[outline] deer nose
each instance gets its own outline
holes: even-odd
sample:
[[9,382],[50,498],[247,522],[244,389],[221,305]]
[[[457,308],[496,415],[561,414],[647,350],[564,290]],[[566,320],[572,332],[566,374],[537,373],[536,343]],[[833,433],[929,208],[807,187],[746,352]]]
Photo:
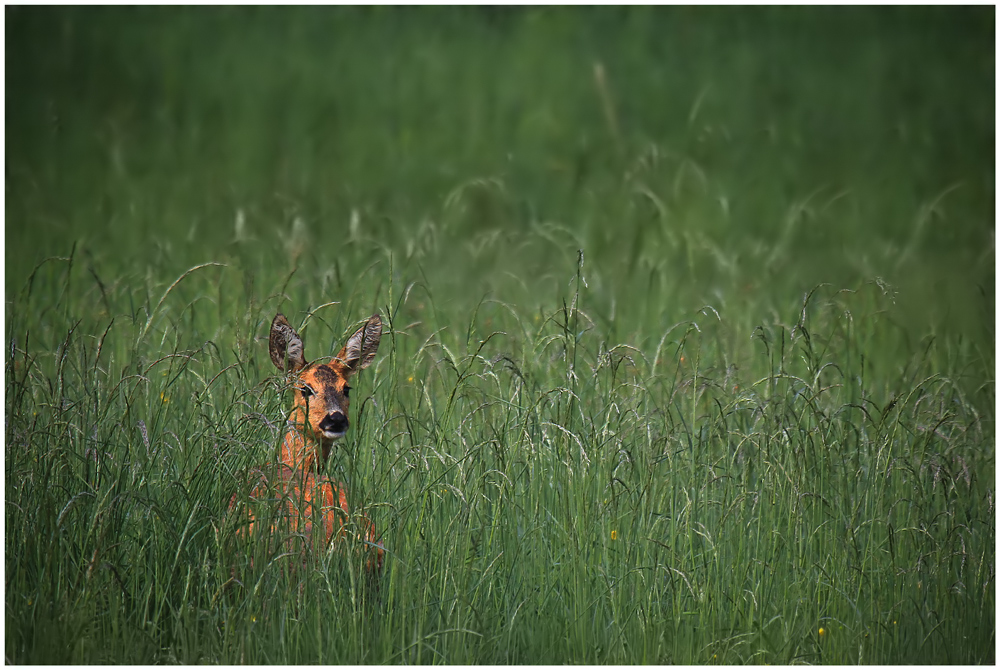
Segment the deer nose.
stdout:
[[345,433],[349,426],[349,422],[347,417],[341,411],[336,411],[327,415],[321,422],[319,426],[322,431],[329,433]]

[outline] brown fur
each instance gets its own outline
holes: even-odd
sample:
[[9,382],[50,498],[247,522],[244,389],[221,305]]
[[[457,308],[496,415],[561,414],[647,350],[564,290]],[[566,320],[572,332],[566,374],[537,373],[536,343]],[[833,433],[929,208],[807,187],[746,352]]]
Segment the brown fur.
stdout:
[[[336,357],[329,361],[308,363],[303,356],[303,341],[281,313],[272,322],[269,340],[270,357],[277,368],[291,375],[294,399],[281,449],[280,462],[258,470],[250,497],[256,499],[277,498],[281,501],[277,514],[288,525],[283,529],[312,543],[323,542],[326,547],[338,536],[343,536],[345,526],[351,518],[345,486],[328,478],[321,473],[336,440],[347,430],[349,413],[348,379],[371,363],[378,349],[382,325],[380,316],[374,315],[352,335]],[[382,568],[384,551],[378,541],[373,524],[363,515],[357,521],[372,552],[366,563],[369,569],[376,572]],[[249,533],[255,533],[255,516],[249,509]],[[313,530],[316,520],[322,525],[322,534],[317,537]],[[272,526],[271,531],[276,533],[280,529]]]

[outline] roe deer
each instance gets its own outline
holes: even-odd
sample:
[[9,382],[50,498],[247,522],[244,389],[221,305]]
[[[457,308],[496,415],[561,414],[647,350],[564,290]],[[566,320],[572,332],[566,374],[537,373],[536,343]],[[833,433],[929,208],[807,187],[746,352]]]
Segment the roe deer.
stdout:
[[[259,479],[250,494],[252,499],[280,499],[278,516],[286,520],[288,532],[310,543],[322,542],[327,547],[337,533],[342,533],[350,515],[345,487],[320,473],[328,458],[334,442],[345,434],[349,427],[349,378],[370,365],[376,354],[381,337],[382,323],[379,315],[374,315],[350,337],[337,356],[328,362],[318,361],[308,364],[303,355],[303,340],[280,312],[272,321],[269,340],[270,358],[278,369],[292,376],[294,391],[294,404],[289,414],[280,454],[280,463],[256,470]],[[365,540],[373,552],[365,563],[370,572],[378,572],[382,566],[384,553],[370,521],[362,516],[358,521]],[[255,515],[250,509],[249,533],[255,533]],[[321,524],[322,534],[314,535],[314,521]]]

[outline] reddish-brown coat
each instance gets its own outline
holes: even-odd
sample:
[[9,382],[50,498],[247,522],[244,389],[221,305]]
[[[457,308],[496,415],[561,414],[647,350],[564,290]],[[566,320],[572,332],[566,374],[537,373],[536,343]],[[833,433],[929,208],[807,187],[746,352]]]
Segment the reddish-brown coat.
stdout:
[[[255,470],[254,477],[257,481],[249,495],[256,500],[271,499],[279,505],[270,509],[275,513],[270,529],[271,533],[288,533],[290,538],[298,538],[312,546],[320,540],[325,548],[336,538],[344,535],[348,524],[354,521],[372,552],[366,563],[369,570],[378,572],[383,565],[384,552],[371,521],[363,515],[351,516],[345,485],[327,478],[322,472],[334,444],[349,427],[348,379],[371,363],[377,350],[381,334],[381,319],[375,314],[348,341],[335,358],[327,362],[307,363],[304,358],[302,340],[279,313],[272,322],[270,338],[271,359],[278,368],[291,374],[295,398],[282,444],[280,462]],[[253,510],[248,510],[249,519],[248,532],[254,534],[256,520]],[[317,521],[323,527],[322,534],[317,537],[313,528]]]

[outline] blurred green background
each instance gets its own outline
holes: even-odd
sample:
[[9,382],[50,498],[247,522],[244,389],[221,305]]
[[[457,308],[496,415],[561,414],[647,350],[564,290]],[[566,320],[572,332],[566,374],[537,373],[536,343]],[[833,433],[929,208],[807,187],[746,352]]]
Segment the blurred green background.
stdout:
[[[76,240],[108,274],[153,263],[168,250],[175,269],[222,257],[249,267],[273,265],[274,243],[286,240],[297,217],[311,236],[303,263],[330,264],[357,231],[402,255],[422,253],[427,278],[469,296],[504,284],[497,273],[511,271],[527,282],[551,269],[554,250],[525,235],[534,226],[551,221],[565,228],[588,258],[620,281],[612,290],[621,303],[644,299],[628,282],[645,267],[668,261],[678,283],[663,297],[665,310],[696,308],[732,291],[801,293],[819,282],[841,284],[881,277],[897,289],[899,300],[918,328],[950,329],[978,338],[991,323],[994,298],[994,13],[992,8],[682,8],[374,8],[7,9],[6,282],[16,287],[43,257],[67,254]],[[258,247],[234,246],[236,213],[242,212],[245,236],[268,241]],[[497,238],[474,249],[464,243],[487,230]]]

